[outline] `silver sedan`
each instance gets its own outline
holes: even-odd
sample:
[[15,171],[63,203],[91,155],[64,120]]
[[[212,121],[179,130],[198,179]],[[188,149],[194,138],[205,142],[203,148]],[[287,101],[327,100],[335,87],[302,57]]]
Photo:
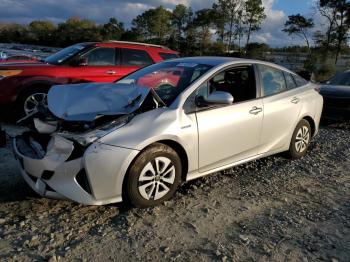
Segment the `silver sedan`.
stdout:
[[35,127],[32,131],[24,133],[13,140],[13,147],[23,177],[32,188],[42,196],[68,199],[84,204],[99,205],[117,202],[127,199],[137,207],[153,206],[171,198],[181,182],[191,180],[259,158],[286,151],[291,158],[301,158],[306,154],[310,141],[318,132],[323,101],[313,85],[294,73],[282,67],[261,61],[215,57],[196,57],[171,60],[146,67],[112,84],[95,83],[55,86],[48,92],[48,107],[25,119]]

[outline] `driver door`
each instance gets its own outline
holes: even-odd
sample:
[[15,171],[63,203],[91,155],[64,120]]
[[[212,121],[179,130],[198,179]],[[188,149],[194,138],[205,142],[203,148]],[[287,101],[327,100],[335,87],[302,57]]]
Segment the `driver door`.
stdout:
[[113,82],[119,79],[123,76],[123,72],[120,72],[119,60],[118,53],[119,53],[117,49],[112,47],[98,47],[88,52],[81,57],[82,60],[85,60],[86,65],[79,65],[78,67],[74,67],[70,68],[70,69],[75,71],[74,76],[79,79],[80,82]]
[[201,107],[197,108],[196,116],[198,128],[199,164],[199,172],[204,172],[240,161],[257,155],[260,142],[263,116],[263,103],[257,91],[254,69],[252,65],[244,65],[231,68],[221,72],[215,76],[198,90],[198,96],[205,96],[215,91],[222,91],[229,92],[235,99],[232,105],[221,106],[217,105]]

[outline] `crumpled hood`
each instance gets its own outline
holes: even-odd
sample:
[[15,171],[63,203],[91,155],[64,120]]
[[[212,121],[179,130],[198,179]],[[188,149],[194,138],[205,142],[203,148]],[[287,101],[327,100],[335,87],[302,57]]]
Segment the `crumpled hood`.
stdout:
[[140,107],[151,90],[148,88],[127,84],[103,83],[86,83],[84,84],[78,84],[54,86],[49,90],[48,97],[48,109],[57,117],[69,121],[94,121],[98,115],[119,115],[132,113]]

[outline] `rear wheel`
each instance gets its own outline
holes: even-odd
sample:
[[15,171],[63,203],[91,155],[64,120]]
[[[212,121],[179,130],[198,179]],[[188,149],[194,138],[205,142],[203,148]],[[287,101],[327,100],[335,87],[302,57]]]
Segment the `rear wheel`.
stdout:
[[24,117],[34,113],[41,107],[47,108],[47,93],[49,88],[47,87],[33,87],[23,92],[18,99],[17,104],[17,112],[19,117]]
[[304,156],[305,156],[311,140],[311,128],[309,122],[303,119],[299,123],[296,128],[293,134],[289,149],[288,154],[292,159],[298,159]]
[[156,143],[143,151],[133,163],[129,170],[126,182],[126,190],[127,196],[133,205],[140,207],[148,207],[157,205],[171,198],[175,192],[180,182],[182,169],[180,159],[176,152],[171,148],[163,144]]

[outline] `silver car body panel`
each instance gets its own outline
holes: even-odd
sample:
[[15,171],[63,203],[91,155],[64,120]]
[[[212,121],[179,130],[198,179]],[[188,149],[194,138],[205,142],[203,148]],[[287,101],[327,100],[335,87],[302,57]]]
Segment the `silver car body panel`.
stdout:
[[[22,154],[18,148],[18,141],[15,137],[13,141],[13,145],[15,156],[21,164],[20,169],[21,173],[25,180],[39,195],[53,198],[68,199],[84,204],[91,205],[102,205],[122,201],[122,192],[117,186],[120,182],[120,176],[116,175],[116,170],[126,172],[128,165],[131,161],[139,152],[135,150],[106,145],[99,143],[95,143],[88,148],[82,157],[70,161],[66,161],[72,152],[72,147],[69,147],[69,141],[61,137],[59,142],[55,143],[55,146],[41,159],[34,159],[26,155]],[[88,180],[92,190],[91,195],[82,188],[77,181],[76,176],[82,169],[86,170]],[[50,179],[46,180],[42,177],[45,170],[54,171],[54,175]],[[56,159],[52,159],[52,152],[58,152]]]
[[[263,114],[252,115],[249,112],[254,106],[262,108],[262,99],[256,99],[256,100],[235,104],[229,106],[217,108],[196,113],[197,121],[198,125],[199,141],[198,147],[199,151],[199,172],[203,172],[208,171],[219,166],[224,166],[258,154],[258,147],[262,128]],[[208,152],[217,152],[214,154],[208,154]],[[228,145],[235,145],[233,146],[226,146]]]
[[[271,96],[197,112],[186,112],[185,103],[195,91],[199,87],[218,72],[229,67],[244,64],[265,64],[281,70],[292,73],[285,68],[272,64],[259,61],[227,58],[188,58],[178,59],[179,62],[213,64],[213,68],[199,78],[177,97],[169,107],[157,108],[137,115],[122,127],[106,135],[89,146],[82,157],[73,161],[63,162],[58,158],[54,178],[44,182],[55,190],[57,194],[80,203],[98,205],[122,201],[122,195],[123,183],[129,167],[138,154],[148,146],[156,142],[170,143],[179,145],[186,154],[179,156],[183,159],[187,159],[188,165],[186,180],[190,180],[237,165],[256,159],[284,151],[288,149],[294,129],[300,120],[306,117],[312,120],[315,129],[314,135],[317,134],[323,103],[322,97],[314,90],[313,84],[308,84],[302,87]],[[35,171],[35,161],[21,154],[14,143],[15,152],[19,159],[23,159],[24,165],[21,172],[25,174],[31,169],[35,174],[30,174],[40,178],[40,170]],[[82,167],[86,170],[87,177],[92,190],[91,194],[87,194],[77,183],[75,177]],[[248,113],[253,107],[262,108],[262,112],[256,115]],[[38,165],[46,165],[47,157],[44,157],[43,163]],[[32,188],[38,192],[37,188],[31,184]],[[298,98],[298,103],[293,102]]]

